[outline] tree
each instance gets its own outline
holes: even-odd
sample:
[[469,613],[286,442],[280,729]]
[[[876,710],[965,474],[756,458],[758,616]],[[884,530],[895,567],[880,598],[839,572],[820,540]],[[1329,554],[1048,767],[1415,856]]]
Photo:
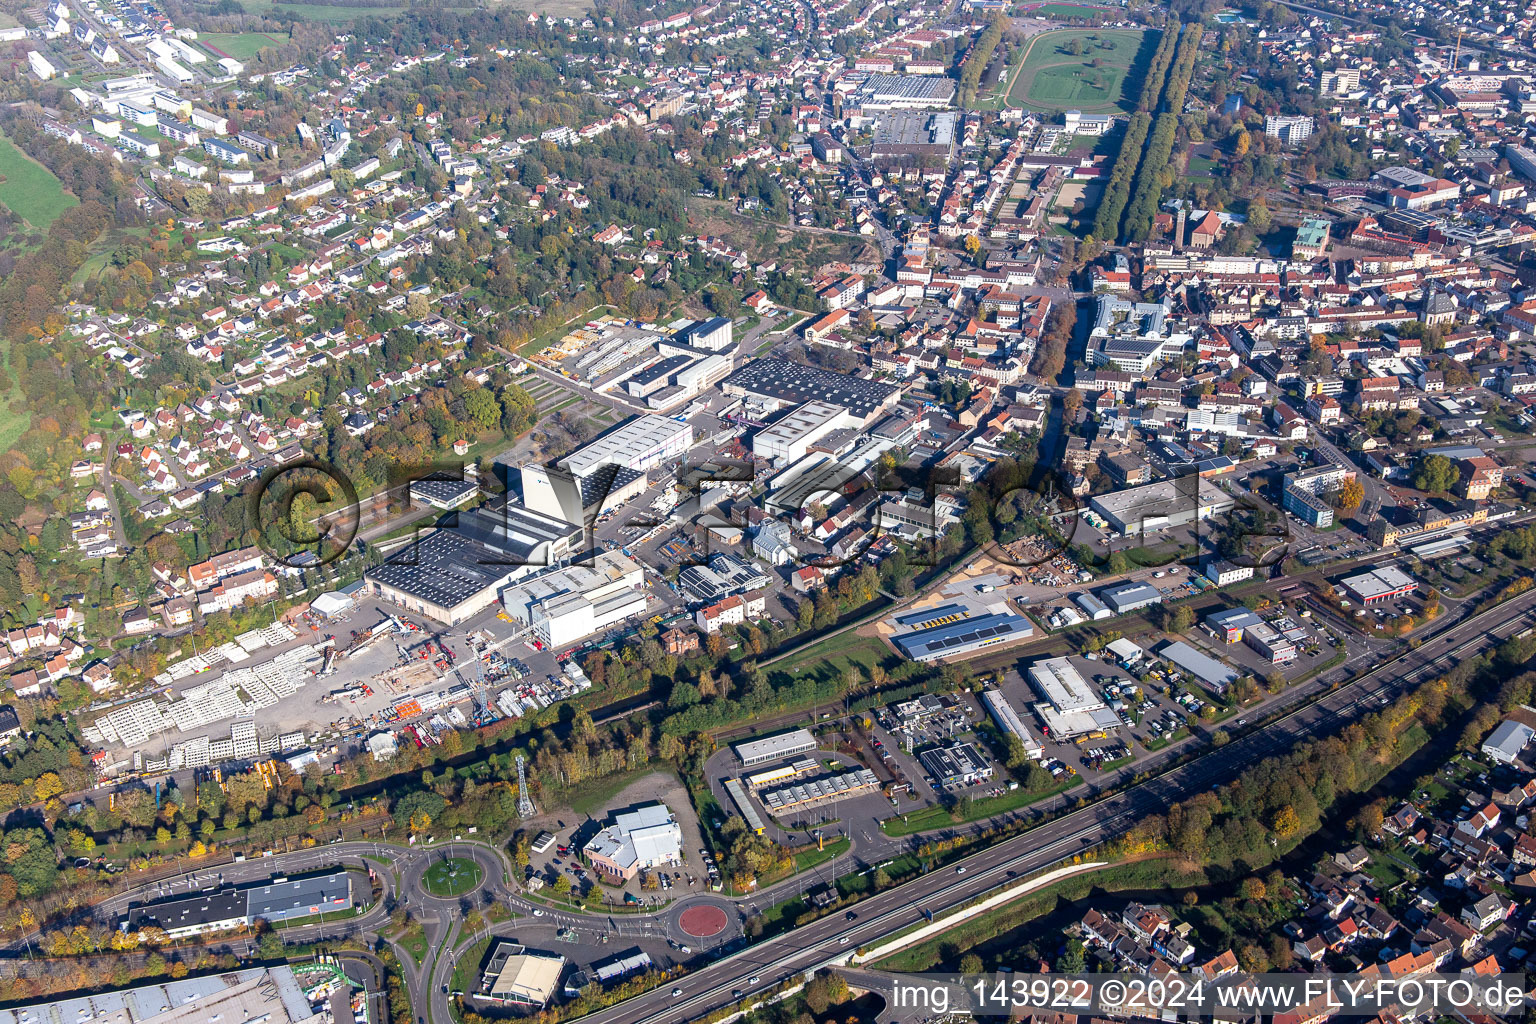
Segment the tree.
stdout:
[[1083,973],[1085,966],[1085,946],[1081,941],[1075,938],[1069,938],[1062,954],[1056,960],[1055,967],[1058,973]]
[[1335,508],[1343,512],[1352,512],[1360,507],[1364,498],[1364,490],[1363,485],[1357,478],[1349,478],[1344,481],[1334,494],[1333,503]]
[[1239,963],[1244,971],[1250,973],[1262,973],[1268,968],[1269,964],[1267,956],[1259,946],[1249,943],[1238,950]]
[[1384,809],[1381,801],[1375,801],[1365,806],[1357,815],[1355,821],[1358,828],[1367,835],[1374,835],[1379,833],[1384,823]]
[[1184,633],[1192,629],[1195,623],[1195,614],[1189,606],[1181,604],[1173,607],[1165,606],[1164,627],[1166,631],[1174,633]]
[[1281,839],[1287,839],[1297,834],[1301,825],[1299,817],[1294,807],[1289,804],[1281,806],[1275,813],[1271,821],[1271,828]]
[[1459,478],[1455,463],[1447,456],[1436,454],[1428,456],[1421,460],[1414,474],[1413,482],[1416,489],[1432,493],[1443,493],[1449,491]]
[[984,965],[980,956],[974,953],[968,953],[959,960],[958,968],[960,973],[965,974],[980,974],[984,969]]
[[1262,200],[1256,199],[1249,206],[1247,218],[1247,225],[1256,235],[1263,235],[1269,232],[1272,225],[1271,213],[1266,205]]

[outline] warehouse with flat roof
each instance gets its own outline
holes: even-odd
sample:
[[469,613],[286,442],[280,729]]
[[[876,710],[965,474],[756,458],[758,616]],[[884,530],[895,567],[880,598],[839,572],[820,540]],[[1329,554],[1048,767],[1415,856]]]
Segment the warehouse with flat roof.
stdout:
[[693,444],[692,425],[665,416],[646,414],[630,420],[583,446],[561,460],[560,465],[569,470],[578,480],[590,476],[603,466],[615,465],[641,473],[661,462],[685,453]]
[[1345,578],[1340,584],[1362,604],[1371,605],[1412,593],[1418,589],[1417,581],[1396,566],[1384,566]]
[[461,479],[454,479],[444,474],[435,474],[411,481],[409,491],[412,502],[429,505],[444,510],[448,510],[462,507],[477,495],[479,489],[477,482]]
[[1511,764],[1517,761],[1536,734],[1536,730],[1523,722],[1507,719],[1499,724],[1483,743],[1481,749],[1484,754],[1502,763]]
[[1241,641],[1246,629],[1262,624],[1262,619],[1254,612],[1244,607],[1237,607],[1218,611],[1207,614],[1203,621],[1205,627],[1213,636],[1229,645]]
[[1094,691],[1067,657],[1057,657],[1038,661],[1028,668],[1029,682],[1043,700],[1033,707],[1053,738],[1068,738],[1097,731],[1105,731],[1121,726],[1120,719]]
[[343,867],[327,872],[292,878],[275,878],[265,883],[242,886],[227,886],[131,908],[118,924],[123,931],[137,931],[150,927],[160,927],[173,939],[254,925],[257,920],[279,923],[350,908],[352,904],[351,879]]
[[1161,591],[1154,585],[1140,581],[1130,581],[1105,588],[1099,592],[1098,597],[1119,616],[1160,602],[1164,599]]
[[798,407],[757,432],[752,439],[752,451],[756,455],[785,464],[805,456],[810,446],[850,421],[846,410],[840,406],[813,400]]
[[734,744],[734,750],[743,767],[750,766],[810,752],[818,749],[815,737],[807,730],[802,728],[762,738]]
[[523,579],[501,591],[500,598],[504,609],[514,620],[529,626],[546,643],[558,649],[646,611],[648,599],[642,566],[619,551],[605,550],[596,553],[589,563],[551,569]]
[[1034,634],[1033,624],[1026,618],[1010,611],[989,613],[966,617],[946,624],[896,635],[891,639],[901,651],[914,661],[927,662],[946,657],[958,657],[989,647],[1027,639]]
[[0,1010],[0,1024],[193,1024],[259,1022],[266,1024],[332,1024],[333,1018],[328,1009],[310,1002],[289,964],[236,970],[102,991],[72,998],[52,997],[36,1003],[14,1006]]
[[574,555],[573,544],[582,535],[582,527],[505,501],[457,513],[457,523],[419,535],[392,555],[386,562],[364,572],[370,594],[387,600],[406,610],[453,626],[494,604],[501,590],[518,578]]
[[1238,678],[1238,673],[1221,662],[1204,654],[1183,641],[1178,641],[1166,645],[1155,653],[1218,693],[1223,693],[1227,687]]
[[1090,507],[1106,520],[1111,530],[1123,535],[1177,528],[1230,511],[1235,507],[1234,499],[1204,478],[1192,474],[1096,496],[1090,500]]
[[876,73],[869,76],[856,94],[857,102],[863,112],[904,109],[942,109],[949,107],[956,90],[955,82],[945,77],[936,75],[903,75]]
[[1034,759],[1043,755],[1043,746],[1033,735],[1001,690],[989,689],[982,692],[983,700],[997,725],[1005,734],[1016,737],[1023,744],[1026,754]]
[[725,394],[737,397],[753,396],[785,405],[820,401],[843,409],[862,426],[867,426],[878,415],[894,407],[901,391],[895,386],[779,359],[759,359],[748,363],[723,380],[719,386]]
[[878,116],[873,133],[871,159],[880,162],[895,162],[927,156],[947,159],[953,156],[957,143],[959,120],[959,111],[889,111]]
[[994,772],[992,765],[972,744],[961,742],[948,747],[937,747],[920,752],[919,759],[937,786],[946,789],[964,788],[992,779]]

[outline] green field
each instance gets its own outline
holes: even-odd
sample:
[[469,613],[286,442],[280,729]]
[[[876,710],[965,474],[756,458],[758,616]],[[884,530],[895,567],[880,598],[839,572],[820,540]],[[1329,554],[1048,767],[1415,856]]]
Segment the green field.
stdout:
[[1028,10],[1030,14],[1044,18],[1090,18],[1115,14],[1115,10],[1085,5],[1069,3],[1047,3],[1039,7]]
[[0,182],[0,203],[25,220],[35,229],[46,231],[60,215],[78,203],[77,199],[65,191],[59,181],[50,171],[18,149],[8,138],[0,134],[0,174],[4,180]]
[[285,45],[292,38],[287,34],[256,32],[234,33],[211,33],[205,32],[199,34],[197,42],[207,47],[213,47],[225,54],[239,61],[246,62],[253,60],[262,48]]
[[482,964],[485,960],[492,938],[488,936],[478,941],[463,953],[455,964],[450,983],[450,987],[453,992],[474,992],[478,989]]
[[[1032,38],[1007,93],[1008,105],[1047,111],[1074,109],[1099,114],[1133,110],[1144,67],[1141,55],[1145,34],[1138,30],[1071,29],[1044,33]],[[1070,52],[1075,43],[1082,52]]]
[[4,381],[11,382],[9,386],[0,391],[0,451],[8,451],[30,427],[30,413],[26,409],[24,396],[9,374],[9,351],[8,347],[0,351],[0,364],[6,369]]
[[889,670],[900,661],[889,648],[876,638],[860,636],[856,631],[850,630],[811,645],[796,653],[769,666],[768,671],[793,676],[807,674],[822,678],[843,678],[850,667],[857,667],[866,678],[875,665],[882,664]]
[[467,858],[450,858],[432,863],[423,876],[424,886],[428,893],[440,897],[459,896],[476,888],[481,882],[483,873],[478,863]]
[[1191,157],[1188,162],[1185,177],[1192,179],[1202,179],[1214,176],[1212,172],[1218,166],[1215,160],[1204,157]]
[[[303,3],[283,3],[272,0],[245,0],[242,5],[246,13],[277,16],[290,15],[306,21],[339,24],[347,23],[373,16],[384,18],[398,18],[410,8],[407,3],[383,4],[376,6],[343,6]],[[436,5],[451,8],[468,8],[470,4],[449,2]]]

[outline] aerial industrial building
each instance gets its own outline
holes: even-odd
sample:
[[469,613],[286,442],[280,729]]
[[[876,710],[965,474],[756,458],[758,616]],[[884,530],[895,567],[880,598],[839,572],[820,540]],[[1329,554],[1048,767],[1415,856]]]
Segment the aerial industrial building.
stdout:
[[1009,609],[1004,601],[980,607],[967,603],[954,603],[899,615],[894,618],[897,629],[891,640],[907,657],[920,662],[964,655],[987,647],[1016,642],[1033,636],[1034,628],[1029,619]]
[[1207,614],[1203,621],[1204,626],[1214,637],[1229,645],[1241,641],[1246,629],[1262,624],[1262,619],[1254,612],[1244,607],[1237,607],[1218,611]]
[[394,553],[388,561],[364,573],[370,594],[391,601],[405,610],[452,626],[493,605],[502,589],[519,578],[575,555],[574,544],[582,534],[582,527],[504,500],[457,514],[457,523],[425,533]]
[[1231,511],[1235,506],[1234,499],[1202,477],[1189,475],[1095,496],[1090,501],[1091,508],[1106,520],[1110,528],[1123,536],[1176,528]]
[[615,815],[613,824],[603,829],[586,844],[582,851],[596,872],[621,885],[643,870],[680,863],[682,859],[682,831],[675,817],[664,804],[652,804]]
[[1117,728],[1121,723],[1119,718],[1093,690],[1067,657],[1058,657],[1039,661],[1029,667],[1028,674],[1031,684],[1043,700],[1033,708],[1054,738],[1066,738]]
[[643,569],[638,563],[619,552],[606,550],[595,553],[590,564],[578,564],[549,570],[522,580],[501,592],[501,601],[506,612],[516,620],[532,627],[534,633],[550,646],[563,647],[646,611],[647,601]]
[[1413,593],[1418,587],[1417,581],[1396,566],[1384,566],[1345,578],[1340,585],[1364,605],[1371,605]]
[[672,335],[670,340],[694,348],[715,351],[727,349],[732,345],[732,321],[724,316],[695,322]]
[[137,931],[151,927],[160,927],[173,939],[246,927],[260,920],[275,924],[352,907],[351,879],[345,869],[338,868],[326,873],[299,878],[289,878],[248,886],[227,886],[131,908],[119,923],[123,931]]
[[778,359],[759,359],[747,364],[722,381],[720,387],[725,394],[735,397],[751,397],[774,408],[790,405],[818,401],[842,408],[859,427],[865,427],[896,404],[901,392],[896,386]]
[[945,166],[956,152],[960,114],[956,111],[921,112],[905,111],[892,111],[879,115],[874,128],[871,157],[875,162],[894,163],[913,163],[924,158],[932,159],[939,167]]
[[949,747],[934,748],[920,752],[919,759],[937,786],[946,789],[956,789],[978,784],[993,778],[994,770],[989,761],[970,743],[957,743]]
[[854,95],[853,101],[864,115],[890,110],[941,110],[949,107],[956,90],[955,82],[942,76],[878,74],[871,75]]
[[1123,615],[1147,606],[1159,603],[1163,600],[1163,595],[1157,587],[1145,582],[1136,581],[1122,583],[1105,588],[1099,592],[1098,597],[1118,615]]
[[0,1010],[0,1020],[8,1024],[205,1024],[212,1022],[279,1024],[331,1024],[329,1005],[312,1005],[288,964],[204,975],[107,991],[71,998],[56,998]]
[[744,767],[747,767],[817,750],[817,744],[813,735],[806,729],[798,729],[759,739],[734,744],[734,751]]
[[756,433],[752,441],[753,453],[782,465],[804,457],[810,447],[835,430],[854,423],[846,410],[840,406],[813,400],[800,406]]
[[1028,728],[1016,710],[1003,693],[997,689],[989,689],[982,692],[983,699],[997,726],[1006,734],[1017,738],[1023,744],[1026,754],[1034,759],[1043,755],[1043,746]]
[[641,473],[662,462],[685,453],[693,444],[693,430],[689,424],[664,416],[649,414],[634,418],[583,446],[560,461],[578,481],[590,477],[602,467],[612,465]]
[[1183,641],[1178,641],[1166,645],[1155,653],[1218,693],[1223,693],[1227,687],[1238,678],[1238,673],[1221,662],[1204,654]]
[[1484,754],[1504,764],[1512,764],[1517,761],[1525,749],[1536,735],[1536,730],[1524,722],[1511,719],[1507,719],[1499,724],[1483,743],[1481,749]]

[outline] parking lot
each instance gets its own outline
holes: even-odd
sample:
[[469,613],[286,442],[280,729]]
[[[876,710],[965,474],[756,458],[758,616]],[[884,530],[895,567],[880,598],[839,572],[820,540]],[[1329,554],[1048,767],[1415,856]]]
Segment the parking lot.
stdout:
[[[640,777],[587,816],[569,812],[567,817],[540,816],[531,823],[532,831],[546,831],[555,836],[555,843],[543,852],[531,852],[525,877],[541,879],[540,887],[551,887],[561,876],[569,879],[573,893],[582,893],[596,887],[604,903],[614,905],[665,905],[684,893],[710,891],[712,856],[703,848],[699,822],[687,793],[673,775],[657,772]],[[595,873],[584,865],[580,849],[610,823],[612,813],[659,801],[674,814],[682,833],[682,862],[644,871],[622,886],[598,881]]]

